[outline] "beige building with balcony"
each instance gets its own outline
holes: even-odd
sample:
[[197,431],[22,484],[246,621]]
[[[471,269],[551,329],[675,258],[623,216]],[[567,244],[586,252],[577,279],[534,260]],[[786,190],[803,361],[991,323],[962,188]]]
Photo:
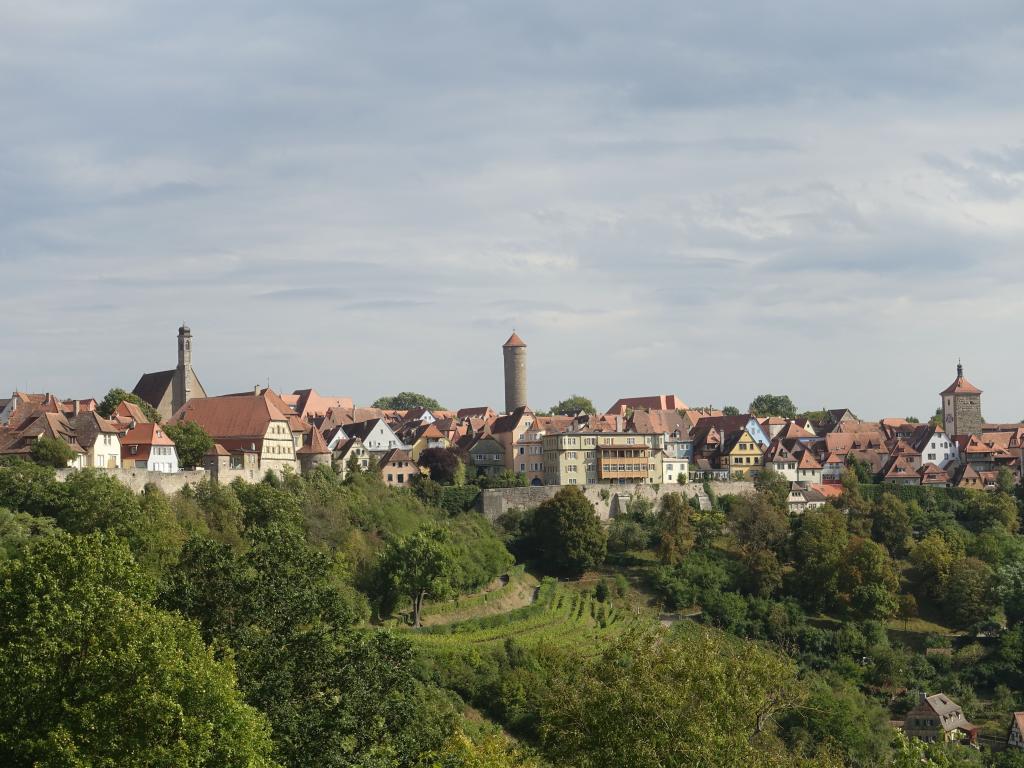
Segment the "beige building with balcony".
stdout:
[[618,484],[620,485],[653,484],[663,482],[662,452],[655,446],[657,436],[628,433],[606,432],[570,432],[545,435],[542,439],[544,463],[544,480],[547,485]]

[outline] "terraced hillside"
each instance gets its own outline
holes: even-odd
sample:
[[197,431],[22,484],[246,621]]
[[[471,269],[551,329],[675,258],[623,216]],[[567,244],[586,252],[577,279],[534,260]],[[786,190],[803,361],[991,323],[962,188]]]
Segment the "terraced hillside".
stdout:
[[620,633],[635,619],[633,615],[616,608],[611,603],[597,601],[592,594],[579,592],[561,586],[553,579],[545,578],[539,587],[535,601],[530,605],[506,613],[409,632],[410,636],[418,646],[426,650],[456,646],[481,649],[502,644],[509,638],[514,638],[520,644],[530,645],[542,642],[550,643],[597,644]]

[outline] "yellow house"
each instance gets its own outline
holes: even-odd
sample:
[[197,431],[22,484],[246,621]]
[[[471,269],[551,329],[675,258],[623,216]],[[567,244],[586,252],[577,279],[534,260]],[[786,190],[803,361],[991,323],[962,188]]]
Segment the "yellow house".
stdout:
[[727,469],[734,478],[744,477],[758,473],[763,465],[763,459],[764,453],[762,448],[746,429],[742,429],[728,436],[722,447],[719,465],[721,469]]
[[451,441],[432,423],[421,425],[407,434],[403,432],[401,436],[410,446],[409,452],[413,461],[418,462],[421,453],[428,448],[451,448]]

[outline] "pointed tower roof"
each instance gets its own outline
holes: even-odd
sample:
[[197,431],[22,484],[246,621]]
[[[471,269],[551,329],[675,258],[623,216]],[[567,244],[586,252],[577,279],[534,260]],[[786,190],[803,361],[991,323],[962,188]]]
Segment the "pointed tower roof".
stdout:
[[323,436],[319,429],[314,426],[311,431],[310,442],[302,447],[298,450],[298,454],[325,455],[331,453]]
[[957,370],[957,378],[952,384],[940,393],[941,396],[960,394],[981,394],[982,390],[973,385],[964,377],[962,364],[958,363]]
[[507,341],[503,345],[504,348],[513,347],[527,347],[526,343],[513,331],[513,332]]

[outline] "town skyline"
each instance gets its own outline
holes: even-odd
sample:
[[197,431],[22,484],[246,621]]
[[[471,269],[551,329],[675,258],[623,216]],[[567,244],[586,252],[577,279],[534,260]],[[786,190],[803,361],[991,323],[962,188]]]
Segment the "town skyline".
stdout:
[[[861,411],[857,402],[836,402],[834,397],[816,405],[809,405],[792,391],[784,389],[761,389],[731,400],[701,400],[683,392],[684,387],[672,384],[626,389],[601,397],[596,388],[569,386],[557,391],[543,369],[538,370],[538,359],[550,361],[551,355],[539,354],[527,340],[530,351],[530,369],[527,403],[533,411],[545,411],[560,401],[572,395],[581,395],[593,401],[599,413],[621,397],[649,396],[662,391],[678,395],[691,408],[734,406],[745,413],[751,400],[762,394],[782,394],[791,396],[799,411],[813,411],[823,408],[847,407],[863,419],[874,420],[890,417],[913,417],[925,422],[934,415],[934,410],[923,412],[889,410],[879,413]],[[272,377],[245,382],[236,377],[211,376],[206,372],[208,363],[203,334],[199,331],[196,367],[202,374],[202,381],[227,382],[226,386],[208,385],[206,391],[213,395],[247,391],[257,384],[284,393],[311,387],[326,395],[350,397],[358,405],[368,405],[378,398],[404,391],[415,391],[437,399],[445,407],[454,409],[479,406],[490,406],[497,412],[504,412],[504,370],[500,351],[491,358],[490,370],[486,370],[482,360],[472,360],[472,367],[480,370],[479,378],[489,377],[494,379],[495,385],[488,384],[487,391],[498,390],[486,400],[480,397],[457,401],[447,397],[444,392],[417,385],[416,380],[395,383],[389,387],[382,385],[364,395],[327,382],[306,380],[300,374],[295,381],[279,381]],[[131,390],[143,369],[128,375],[126,380],[102,384],[96,389],[81,393],[46,386],[36,387],[29,383],[18,384],[7,389],[31,392],[47,392],[66,399],[74,398],[101,397],[109,389],[115,387]],[[1008,423],[1020,421],[1020,417],[1002,418],[998,410],[998,393],[983,383],[981,387],[985,394],[985,409],[987,421]],[[144,370],[162,367],[156,353],[161,347],[154,341],[145,359],[154,363]],[[172,349],[162,360],[168,368],[173,367],[173,343],[164,338],[164,347]],[[963,360],[959,359],[950,367],[949,381],[954,379]],[[542,388],[540,398],[534,394],[538,380]],[[936,388],[933,402],[938,406],[940,389]],[[701,391],[699,386],[685,386],[688,392]],[[982,381],[969,367],[972,380]],[[514,335],[526,336],[514,328],[510,331]],[[86,375],[75,377],[76,382],[88,379]],[[631,381],[637,380],[633,369]]]

